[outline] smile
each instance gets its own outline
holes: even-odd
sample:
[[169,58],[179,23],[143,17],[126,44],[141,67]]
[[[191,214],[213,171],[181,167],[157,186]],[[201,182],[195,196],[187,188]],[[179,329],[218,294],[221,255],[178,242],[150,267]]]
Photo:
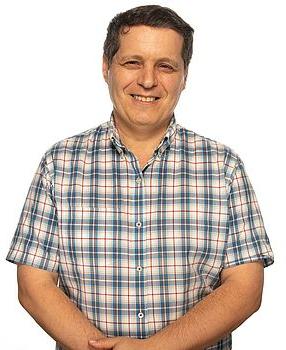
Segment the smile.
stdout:
[[147,97],[139,95],[131,94],[131,95],[135,100],[143,102],[153,102],[159,99],[159,97],[149,96]]

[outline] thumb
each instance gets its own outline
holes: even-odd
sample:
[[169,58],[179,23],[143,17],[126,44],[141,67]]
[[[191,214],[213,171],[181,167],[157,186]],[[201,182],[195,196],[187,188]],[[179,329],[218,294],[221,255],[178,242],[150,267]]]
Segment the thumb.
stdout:
[[110,349],[114,348],[112,347],[119,341],[112,338],[99,338],[101,339],[93,340],[89,340],[89,345],[90,345],[95,348]]

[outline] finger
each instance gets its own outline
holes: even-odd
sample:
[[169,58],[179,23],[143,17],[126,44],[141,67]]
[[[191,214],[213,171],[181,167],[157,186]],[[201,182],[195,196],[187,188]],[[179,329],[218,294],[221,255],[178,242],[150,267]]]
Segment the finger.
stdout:
[[[91,350],[107,350],[107,348],[100,347],[96,345],[89,344],[89,345],[88,349]],[[111,348],[109,348],[109,350],[113,349]]]
[[112,349],[116,342],[112,339],[108,339],[107,338],[103,339],[95,340],[90,340],[89,343],[89,345],[96,349]]

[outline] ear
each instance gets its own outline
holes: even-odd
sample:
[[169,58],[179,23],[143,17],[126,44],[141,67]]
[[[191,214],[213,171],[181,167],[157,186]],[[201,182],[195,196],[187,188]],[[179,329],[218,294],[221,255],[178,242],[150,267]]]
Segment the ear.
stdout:
[[105,82],[108,83],[108,78],[109,66],[107,57],[104,55],[103,54],[102,67],[102,71]]

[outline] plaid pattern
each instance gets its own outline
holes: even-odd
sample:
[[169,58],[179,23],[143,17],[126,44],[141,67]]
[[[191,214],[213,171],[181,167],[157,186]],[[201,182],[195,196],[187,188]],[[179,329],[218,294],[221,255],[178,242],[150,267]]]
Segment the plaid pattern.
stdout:
[[[262,259],[265,267],[273,263],[273,255],[253,189],[245,172],[243,162],[229,147],[179,126],[173,114],[164,137],[143,170],[132,152],[125,148],[120,139],[111,113],[110,120],[96,127],[56,143],[44,154],[31,184],[7,258],[11,262],[20,263],[59,273],[59,286],[98,329],[108,336],[127,336],[139,338],[149,337],[185,313],[220,285],[220,272],[225,268]],[[231,349],[231,335],[229,335],[208,349]]]

